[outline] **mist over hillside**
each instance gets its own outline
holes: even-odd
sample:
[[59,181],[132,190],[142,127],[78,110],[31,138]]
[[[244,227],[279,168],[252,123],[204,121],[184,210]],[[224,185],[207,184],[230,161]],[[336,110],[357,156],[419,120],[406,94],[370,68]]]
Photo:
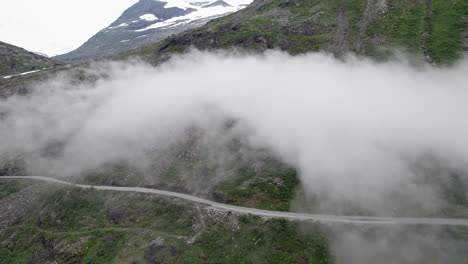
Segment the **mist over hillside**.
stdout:
[[[176,181],[178,190],[217,199],[229,203],[231,198],[217,192],[219,184],[236,181],[239,173],[247,174],[239,190],[262,181],[261,177],[273,173],[270,186],[282,187],[289,178],[278,178],[274,175],[296,175],[268,160],[272,158],[296,170],[299,186],[291,185],[292,198],[281,200],[281,207],[270,207],[316,213],[397,216],[450,216],[465,217],[468,213],[467,189],[468,123],[465,117],[468,107],[465,103],[468,63],[465,58],[452,67],[437,67],[405,61],[402,57],[383,63],[351,55],[341,59],[322,53],[313,53],[293,56],[277,50],[255,55],[239,51],[206,52],[194,50],[188,53],[174,57],[157,68],[140,61],[94,63],[77,71],[63,72],[52,78],[35,84],[28,95],[14,95],[0,101],[0,157],[3,162],[20,161],[20,174],[51,176],[72,181],[93,180],[92,172],[105,173],[109,184],[145,186],[170,186],[170,181]],[[398,263],[419,263],[431,260],[443,262],[462,263],[466,242],[459,236],[446,235],[456,230],[372,226],[366,227],[328,226],[318,235],[314,224],[302,222],[300,235],[326,236],[327,253],[333,256],[335,263],[395,263],[382,261],[380,257],[392,255]],[[450,245],[444,250],[434,250],[440,243]],[[251,174],[243,166],[254,166]],[[123,220],[128,213],[118,213]],[[194,226],[203,225],[194,220]]]
[[[396,207],[418,207],[427,214],[438,211],[445,206],[439,190],[419,178],[420,169],[456,171],[463,186],[467,187],[466,168],[468,124],[464,115],[468,110],[464,101],[467,95],[466,59],[452,67],[412,66],[403,61],[376,63],[366,59],[350,56],[343,61],[324,54],[309,54],[295,57],[279,52],[269,52],[264,55],[246,55],[239,53],[210,53],[194,51],[188,54],[177,57],[160,67],[152,68],[139,62],[97,64],[87,70],[91,73],[106,77],[90,84],[75,84],[67,74],[37,85],[28,97],[13,96],[0,103],[2,115],[0,145],[2,157],[19,156],[26,158],[28,173],[69,177],[114,161],[126,161],[138,167],[150,166],[149,153],[164,154],[168,148],[185,137],[187,130],[194,128],[209,134],[222,134],[224,124],[230,120],[235,120],[233,129],[250,147],[266,150],[274,156],[297,169],[308,198],[319,197],[322,208],[345,207],[344,203],[357,205],[376,214],[388,214]],[[434,173],[437,180],[446,181],[442,174]],[[214,155],[220,159],[224,155],[213,148]],[[47,150],[54,146],[53,156]]]
[[[49,59],[0,41],[0,85],[0,263],[57,264],[95,263],[236,264],[310,263],[319,264],[363,264],[466,263],[468,258],[468,114],[467,1],[461,0],[172,0],[168,1],[140,0],[73,52]],[[51,31],[70,27],[72,19],[60,20],[60,4],[52,7],[45,3],[36,12],[46,15],[55,13]],[[107,14],[104,2],[89,11]],[[17,32],[23,36],[34,36],[33,32]],[[89,8],[84,1],[76,7]]]

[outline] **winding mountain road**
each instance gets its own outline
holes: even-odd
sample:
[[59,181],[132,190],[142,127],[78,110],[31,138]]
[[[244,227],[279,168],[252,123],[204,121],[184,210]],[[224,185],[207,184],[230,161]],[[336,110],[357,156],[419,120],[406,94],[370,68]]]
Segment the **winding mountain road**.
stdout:
[[358,224],[415,225],[449,225],[468,226],[468,219],[442,218],[424,218],[402,217],[383,217],[361,216],[345,216],[335,215],[311,214],[290,212],[272,211],[224,204],[186,194],[175,192],[147,188],[135,187],[100,186],[77,184],[49,177],[37,176],[0,176],[0,179],[26,179],[42,181],[72,186],[79,188],[93,188],[97,190],[110,191],[129,192],[146,193],[178,198],[194,202],[211,206],[220,209],[239,213],[278,218],[282,218],[298,220],[311,220],[321,222],[353,223]]

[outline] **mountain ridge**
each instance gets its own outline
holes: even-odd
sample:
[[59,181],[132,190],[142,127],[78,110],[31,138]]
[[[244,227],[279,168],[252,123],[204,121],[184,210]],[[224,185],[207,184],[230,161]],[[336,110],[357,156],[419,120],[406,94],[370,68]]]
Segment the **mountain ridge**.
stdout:
[[[100,191],[95,188],[84,189],[28,182],[23,179],[7,179],[0,177],[0,263],[168,263],[321,263],[460,263],[467,259],[468,228],[459,226],[404,226],[332,224],[323,225],[313,222],[301,222],[232,213],[178,199],[151,196],[147,194]],[[238,48],[256,52],[278,49],[294,55],[317,51],[329,52],[339,57],[354,53],[382,60],[389,56],[388,48],[402,48],[417,56],[420,62],[440,65],[453,63],[467,47],[466,10],[464,1],[448,0],[395,1],[389,0],[256,0],[252,5],[236,13],[214,20],[203,26],[133,50],[107,57],[102,60],[123,60],[134,55],[157,66],[175,54],[187,51],[192,47],[202,50],[225,50]],[[317,205],[322,197],[305,194],[298,169],[283,163],[267,150],[257,149],[241,136],[233,120],[225,120],[218,129],[212,126],[206,130],[188,129],[180,139],[159,149],[149,157],[150,165],[144,171],[120,159],[85,172],[72,181],[84,185],[110,185],[113,190],[133,186],[187,193],[225,204],[268,210],[323,213]],[[401,208],[392,207],[384,214],[397,215],[441,215],[465,217],[468,213],[466,173],[429,157],[414,166],[422,192],[435,187],[443,205],[437,212],[432,206],[427,208],[405,196],[385,197],[387,201],[401,201]],[[65,74],[67,82],[60,89],[74,86],[95,88],[93,84],[108,77],[105,65],[97,70],[84,63],[56,67],[39,73],[5,79],[0,78],[0,98],[25,94],[41,87],[34,84]],[[6,155],[0,161],[0,175],[26,175],[35,173],[23,159],[23,155]],[[49,159],[62,155],[69,135],[63,141],[54,136],[33,154]],[[341,214],[365,215],[366,209],[347,200],[326,207],[326,214]],[[141,29],[158,23],[156,14],[136,12],[134,16],[141,19]],[[52,102],[51,108],[61,110],[69,121],[72,107],[58,107]],[[45,130],[36,132],[54,135],[53,114]],[[110,25],[115,30],[127,28],[123,19]],[[271,74],[260,79],[253,68],[254,85],[269,79]],[[311,87],[320,83],[313,76],[302,81]],[[8,120],[10,112],[0,109],[0,120]],[[120,122],[117,131],[130,129],[126,122]],[[118,120],[124,113],[120,111],[108,111]],[[273,107],[287,110],[289,104],[281,102]],[[150,104],[156,104],[155,96],[145,95]],[[390,110],[398,109],[399,105],[390,100]],[[373,78],[383,83],[378,77],[366,74],[363,80]],[[375,166],[370,159],[359,165]],[[432,116],[422,107],[423,114],[432,120]],[[421,137],[429,131],[422,125]],[[85,126],[96,127],[94,122],[85,122]],[[135,99],[124,95],[124,103]],[[342,74],[335,74],[328,79],[341,78]],[[72,129],[71,138],[82,125]],[[171,82],[163,88],[174,90]],[[21,111],[17,101],[12,109]],[[287,81],[285,88],[289,88],[295,83]],[[133,89],[145,82],[127,86]],[[430,101],[439,105],[439,97]],[[434,203],[425,196],[424,203]],[[387,75],[396,78],[391,69]],[[17,129],[29,132],[39,129]],[[325,156],[334,160],[334,154]],[[267,93],[274,90],[267,86]]]
[[53,59],[31,52],[19,47],[0,41],[0,76],[6,76],[20,74],[25,72],[29,72],[39,70],[46,68],[55,66],[61,64],[61,63]]
[[78,62],[93,59],[129,50],[152,43],[159,41],[170,35],[178,33],[201,25],[214,18],[239,10],[244,7],[243,3],[247,3],[251,0],[232,0],[228,3],[224,1],[208,0],[184,1],[186,0],[169,1],[141,0],[126,10],[125,10],[121,16],[107,27],[101,30],[77,49],[68,53],[56,56],[55,59],[68,62]]
[[335,0],[331,1],[315,0],[256,0],[247,8],[221,18],[211,21],[204,26],[186,31],[140,49],[122,53],[119,57],[123,58],[134,55],[146,57],[152,64],[158,64],[166,60],[173,53],[182,52],[192,47],[202,50],[237,48],[260,51],[271,49],[278,49],[286,51],[294,55],[307,52],[324,51],[340,56],[351,53],[369,56],[379,60],[388,58],[394,49],[401,50],[416,55],[423,61],[440,64],[452,64],[468,50],[467,3],[459,0],[427,0],[416,2],[388,0]]

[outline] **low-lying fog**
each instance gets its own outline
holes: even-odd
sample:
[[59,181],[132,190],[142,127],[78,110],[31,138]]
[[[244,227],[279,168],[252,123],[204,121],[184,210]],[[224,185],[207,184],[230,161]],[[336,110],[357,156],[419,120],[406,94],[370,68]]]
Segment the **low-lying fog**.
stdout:
[[[281,52],[269,52],[264,55],[247,55],[228,53],[210,53],[193,51],[156,68],[138,62],[98,64],[90,68],[90,72],[108,75],[93,84],[76,84],[65,74],[37,86],[31,95],[13,97],[0,101],[0,155],[4,158],[24,153],[33,153],[26,159],[32,171],[59,177],[73,175],[116,159],[142,163],[146,152],[156,150],[177,141],[188,127],[197,127],[206,131],[220,129],[219,123],[226,117],[238,121],[235,129],[246,137],[251,146],[268,150],[283,161],[297,169],[307,195],[320,198],[320,204],[325,209],[338,201],[356,203],[369,211],[388,215],[395,203],[412,203],[430,212],[444,205],[437,188],[420,182],[414,166],[441,166],[460,173],[462,188],[466,188],[468,180],[463,172],[467,170],[468,152],[468,60],[462,60],[459,64],[449,68],[439,68],[428,66],[415,67],[401,60],[378,64],[365,59],[349,57],[344,62],[323,54],[312,54],[293,57]],[[43,155],[41,150],[56,143],[64,144],[60,155]],[[348,235],[337,242],[339,248],[358,239],[361,244],[368,242]],[[443,182],[446,173],[431,175]]]
[[400,61],[377,64],[368,60],[350,57],[344,62],[322,54],[315,54],[293,57],[280,52],[270,52],[265,55],[249,55],[218,53],[207,53],[194,51],[171,61],[156,69],[141,63],[115,63],[96,65],[88,71],[105,72],[109,75],[92,85],[75,85],[64,75],[39,85],[31,95],[12,97],[0,102],[2,117],[0,125],[0,150],[2,155],[38,151],[55,142],[66,142],[60,157],[43,157],[38,154],[28,163],[46,175],[64,175],[76,173],[116,159],[138,160],[145,151],[173,142],[188,126],[196,126],[207,130],[220,128],[216,125],[223,116],[236,119],[251,145],[268,149],[284,161],[298,169],[302,183],[311,194],[326,196],[332,200],[358,201],[366,207],[377,210],[385,205],[385,198],[397,192],[405,199],[425,207],[438,207],[440,202],[429,187],[415,183],[415,173],[411,165],[415,160],[429,158],[459,171],[466,168],[468,157],[468,60],[450,68],[414,67]]

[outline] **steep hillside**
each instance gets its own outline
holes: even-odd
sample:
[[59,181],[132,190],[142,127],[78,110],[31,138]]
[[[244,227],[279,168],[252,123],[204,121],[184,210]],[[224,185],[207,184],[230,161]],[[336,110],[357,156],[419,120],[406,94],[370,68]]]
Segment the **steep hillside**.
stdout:
[[[24,182],[0,180],[0,206],[2,210],[0,232],[0,263],[7,263],[201,263],[228,263],[233,264],[246,263],[314,263],[318,264],[335,263],[373,263],[384,255],[394,261],[385,263],[423,263],[429,260],[439,263],[459,263],[467,257],[468,230],[464,227],[443,227],[415,226],[409,227],[348,225],[344,224],[322,225],[311,222],[299,222],[234,214],[177,200],[138,194],[127,194],[68,188]],[[32,196],[37,198],[32,201],[27,198]]]
[[6,76],[18,74],[26,72],[34,71],[55,66],[59,64],[59,62],[37,54],[28,51],[19,47],[14,46],[0,41],[0,76]]
[[208,21],[215,18],[241,9],[251,2],[251,0],[238,0],[218,1],[214,0],[204,1],[169,1],[141,0],[129,8],[114,22],[108,27],[100,31],[80,47],[74,51],[54,57],[63,61],[83,61],[121,52],[137,48],[152,43],[159,41],[170,35],[178,33],[204,24]]
[[135,54],[146,55],[155,65],[165,60],[170,53],[182,51],[189,47],[195,47],[199,49],[213,49],[237,47],[256,50],[279,49],[288,51],[292,54],[324,50],[339,56],[351,52],[368,55],[378,58],[385,58],[390,52],[387,48],[397,48],[419,55],[427,61],[444,64],[452,62],[468,49],[467,32],[467,18],[468,2],[461,0],[435,0],[413,1],[386,0],[256,0],[248,8],[211,22],[205,26],[168,38],[160,43],[121,55],[124,57]]
[[[468,257],[468,228],[456,226],[424,226],[325,224],[265,218],[223,211],[174,198],[166,198],[143,194],[82,189],[0,178],[0,263],[296,263],[338,264],[387,263],[464,263]],[[110,58],[117,60],[139,55],[157,66],[173,54],[194,47],[204,50],[239,48],[255,51],[280,49],[295,55],[312,51],[326,51],[341,57],[351,51],[382,60],[391,53],[386,47],[405,49],[423,61],[440,64],[451,64],[468,48],[467,3],[463,0],[256,0],[247,8],[197,28],[149,45]],[[143,186],[192,194],[223,203],[273,210],[356,215],[378,214],[348,200],[332,204],[328,208],[318,207],[321,197],[305,191],[300,168],[291,167],[267,149],[253,146],[240,134],[234,118],[216,115],[221,121],[205,130],[189,127],[180,135],[171,132],[171,139],[155,146],[140,132],[137,139],[145,142],[144,158],[115,159],[71,177],[70,182],[122,186]],[[112,78],[108,64],[98,69],[81,65],[57,67],[34,74],[0,79],[0,98],[43,88],[52,84],[35,85],[52,75],[63,74],[55,90],[70,90],[69,100],[41,100],[41,104],[60,111],[60,116],[78,124],[61,138],[53,134],[65,127],[57,125],[53,115],[47,115],[46,129],[29,129],[21,127],[28,119],[7,119],[13,113],[7,108],[0,108],[0,122],[6,121],[21,128],[4,133],[16,135],[15,131],[34,131],[31,146],[44,135],[45,140],[28,152],[0,153],[0,175],[36,175],[46,173],[61,175],[68,166],[50,167],[46,161],[62,157],[67,143],[88,127],[99,130],[106,126],[106,119],[111,118],[118,124],[118,132],[130,133],[135,123],[119,122],[126,115],[138,120],[140,112],[109,111],[109,115],[95,123],[74,117],[73,108],[88,97],[86,93],[73,94],[73,89],[97,91],[96,82]],[[398,208],[384,209],[379,213],[389,216],[468,217],[467,174],[430,158],[412,164],[422,194],[433,188],[442,205],[425,207],[420,204],[432,204],[433,200],[414,201],[405,196],[386,196],[384,200],[400,202]],[[109,27],[101,32],[67,59],[71,60],[111,54],[135,45],[123,40],[138,39],[138,45],[158,41],[158,27],[138,32],[159,23],[170,23],[172,18],[193,14],[186,9],[172,8],[169,13],[152,13],[163,6],[159,1],[141,1]],[[30,112],[44,109],[31,104],[19,109],[22,97],[13,97],[14,106],[24,118]],[[15,73],[23,72],[19,66],[36,60],[19,60],[27,54],[13,53]],[[141,98],[123,95],[118,108],[131,101],[146,105]],[[229,1],[207,1],[208,7],[228,7]],[[154,94],[144,94],[148,105],[157,104]],[[94,142],[96,147],[109,136],[104,133]],[[98,116],[100,109],[96,108],[80,109]],[[124,84],[133,89],[147,81]],[[166,128],[163,122],[154,122],[157,129]],[[177,86],[171,82],[166,88],[174,91]],[[136,141],[128,141],[129,153]],[[291,105],[273,105],[285,110]],[[344,149],[338,148],[329,159]],[[365,167],[373,161],[364,160]],[[80,162],[79,156],[71,165]],[[171,81],[180,81],[172,76]]]
[[[8,196],[1,201],[5,208],[0,219],[2,223],[0,230],[0,263],[7,263],[234,263],[285,263],[291,261],[306,263],[330,263],[330,252],[325,234],[319,226],[314,226],[306,233],[300,232],[299,224],[284,220],[264,219],[258,217],[237,215],[204,207],[199,207],[185,202],[136,194],[103,193],[93,190],[60,189],[50,186],[33,186],[0,180],[0,189],[8,190]],[[21,202],[18,197],[24,196],[34,188],[39,191],[40,197],[36,202],[22,204],[28,210],[18,212],[13,209]],[[21,220],[16,222],[12,219],[2,219],[13,214]]]

